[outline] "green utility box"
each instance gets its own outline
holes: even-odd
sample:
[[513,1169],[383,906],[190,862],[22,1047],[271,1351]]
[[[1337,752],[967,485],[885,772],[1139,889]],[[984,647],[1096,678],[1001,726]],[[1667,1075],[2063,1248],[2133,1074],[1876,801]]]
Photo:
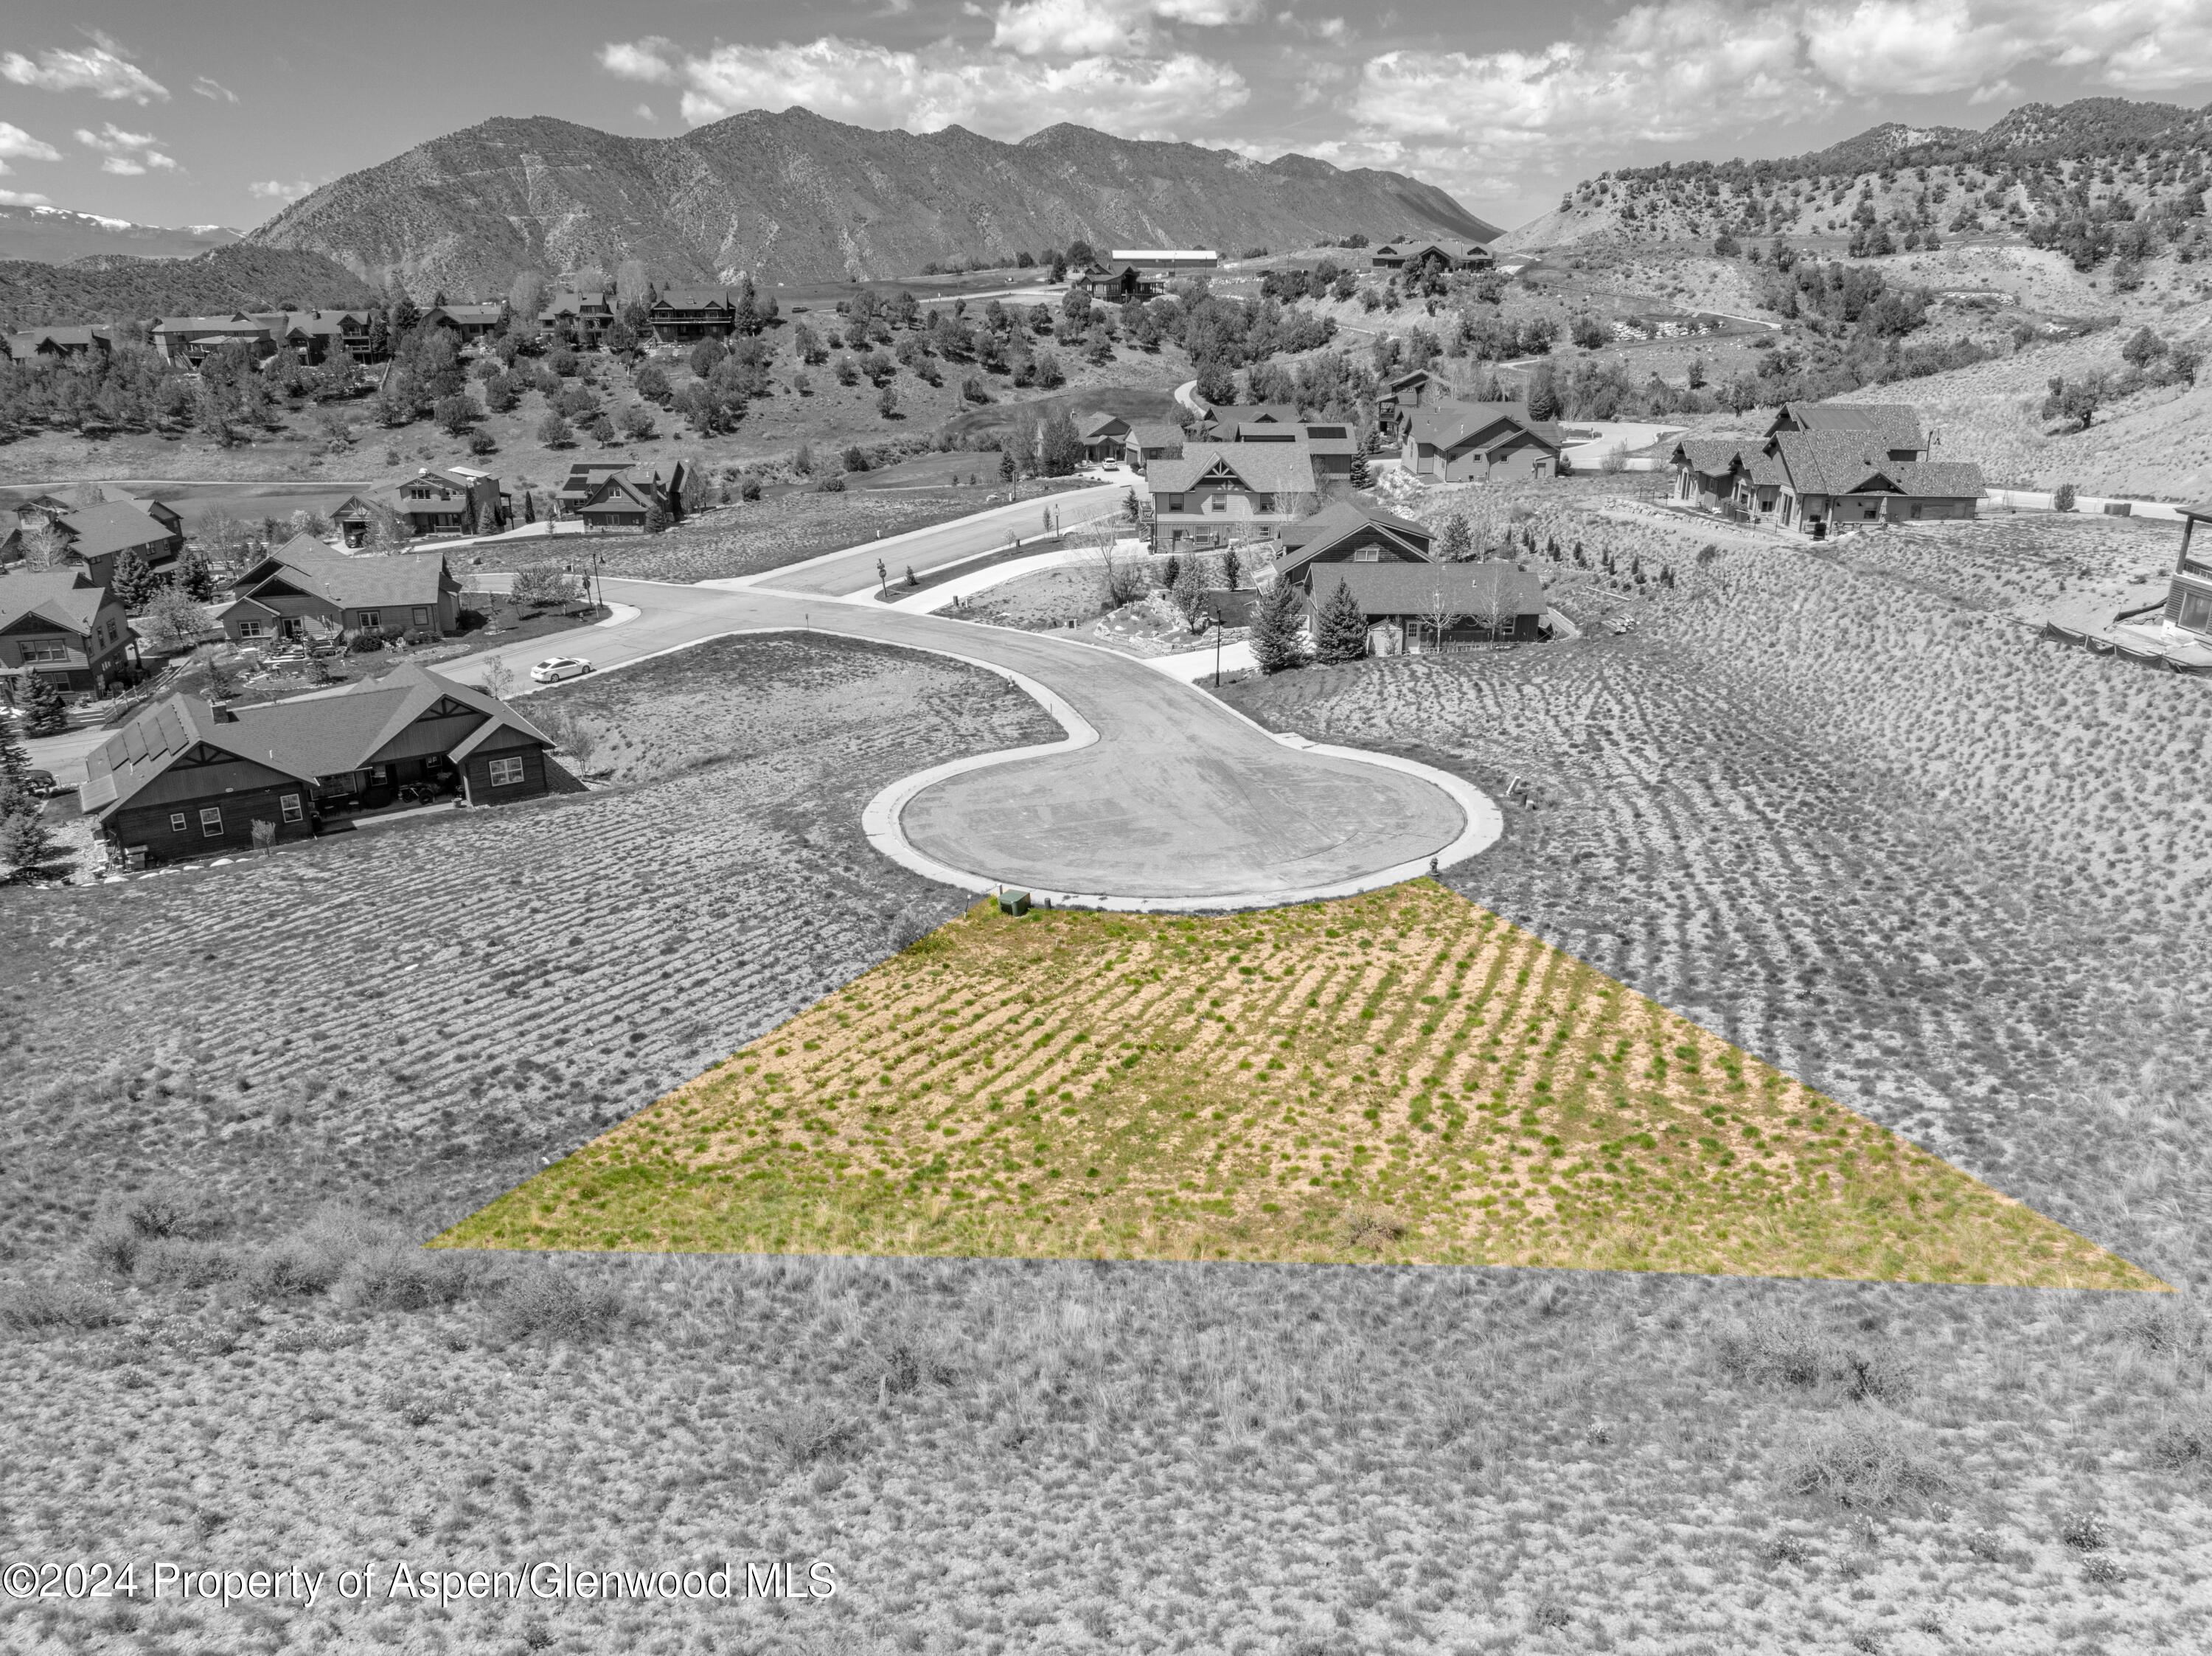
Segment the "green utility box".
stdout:
[[1024,915],[1030,912],[1031,906],[1030,894],[1025,891],[1007,890],[1000,892],[998,901],[1001,913],[1017,916]]

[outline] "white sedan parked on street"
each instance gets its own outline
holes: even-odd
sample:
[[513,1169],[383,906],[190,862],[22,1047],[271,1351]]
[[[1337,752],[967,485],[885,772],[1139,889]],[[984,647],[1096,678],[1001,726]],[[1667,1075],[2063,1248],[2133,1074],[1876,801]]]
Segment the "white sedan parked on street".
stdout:
[[543,684],[556,682],[568,678],[586,675],[593,670],[592,663],[586,658],[555,657],[537,664],[531,670],[530,676],[533,682]]

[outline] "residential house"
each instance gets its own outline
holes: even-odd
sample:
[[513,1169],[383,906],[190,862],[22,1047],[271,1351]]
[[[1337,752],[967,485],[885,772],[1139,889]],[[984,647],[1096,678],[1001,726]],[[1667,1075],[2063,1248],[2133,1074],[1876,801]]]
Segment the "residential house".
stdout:
[[1784,404],[1770,423],[1765,434],[1768,439],[1786,432],[1820,432],[1850,435],[1880,450],[1887,459],[1902,461],[1929,459],[1933,446],[1913,406],[1899,404],[1795,402]]
[[1267,422],[1237,426],[1226,440],[1237,442],[1304,442],[1311,457],[1316,477],[1325,486],[1333,482],[1347,482],[1361,448],[1353,427],[1341,422],[1302,422],[1287,425]]
[[1158,296],[1170,278],[1168,274],[1157,270],[1149,270],[1127,260],[1095,261],[1084,270],[1070,273],[1070,287],[1080,288],[1102,303],[1118,305],[1132,300],[1143,301]]
[[224,315],[173,317],[155,320],[149,333],[155,348],[173,364],[198,372],[210,356],[228,345],[240,344],[247,348],[257,363],[273,354],[277,348],[277,324],[270,318],[250,317],[240,312]]
[[1415,413],[1408,419],[1401,449],[1401,462],[1408,472],[1443,482],[1540,478],[1558,476],[1562,439],[1556,422],[1534,420],[1522,403],[1453,403]]
[[394,506],[409,524],[410,536],[419,538],[440,535],[471,535],[503,529],[508,518],[506,500],[496,477],[475,469],[457,466],[437,470],[423,468],[400,485]]
[[421,642],[441,639],[457,629],[459,586],[441,552],[381,555],[349,555],[304,534],[258,560],[231,585],[234,597],[221,616],[225,634],[235,643],[257,643],[319,637],[331,640],[366,633]]
[[630,469],[634,462],[628,459],[604,459],[573,461],[568,476],[553,494],[556,507],[563,515],[574,515],[595,494],[607,478]]
[[737,299],[727,287],[673,287],[653,291],[647,306],[647,321],[655,339],[664,343],[685,343],[708,338],[726,339],[736,331]]
[[1425,652],[1456,643],[1540,640],[1546,607],[1540,579],[1505,560],[1480,561],[1340,563],[1317,569],[1310,588],[1312,606],[1316,611],[1341,585],[1349,589],[1368,622],[1369,652],[1378,655]]
[[21,683],[43,679],[72,698],[105,694],[110,687],[133,676],[132,637],[124,605],[77,568],[33,571],[17,568],[0,575],[0,675]]
[[21,364],[39,361],[62,361],[96,355],[106,356],[112,348],[112,331],[103,326],[48,326],[9,333],[6,338],[9,359]]
[[1862,525],[1973,518],[1984,486],[1978,468],[1968,463],[1930,461],[1929,439],[1910,406],[1888,404],[1791,403],[1778,412],[1762,441],[1680,439],[1668,452],[1674,503],[1820,537]]
[[1447,271],[1487,267],[1493,258],[1484,245],[1459,238],[1413,237],[1395,240],[1376,246],[1370,254],[1371,267],[1379,270],[1418,269],[1434,261]]
[[1273,426],[1293,430],[1298,422],[1298,409],[1292,403],[1256,403],[1253,404],[1225,404],[1212,409],[1202,424],[1201,434],[1206,441],[1233,441],[1241,428],[1261,426]]
[[88,757],[79,803],[118,859],[154,864],[249,849],[256,822],[266,823],[278,842],[313,836],[332,816],[447,796],[477,806],[507,804],[574,790],[577,786],[548,755],[550,738],[507,705],[482,690],[412,664],[402,664],[380,679],[359,682],[340,694],[225,709],[190,695],[172,695],[140,713]]
[[359,494],[353,494],[328,514],[344,548],[349,550],[359,550],[367,545],[379,517],[392,508],[371,501]]
[[433,306],[422,313],[419,326],[440,326],[455,334],[463,349],[481,343],[501,331],[507,320],[507,306],[502,300]]
[[1153,513],[1152,550],[1161,552],[1224,545],[1268,536],[1310,505],[1319,488],[1310,452],[1302,440],[1288,443],[1188,443],[1180,458],[1157,460],[1147,468]]
[[592,528],[606,531],[650,532],[681,520],[684,467],[680,460],[630,466],[605,477],[576,512]]
[[1419,409],[1431,409],[1453,399],[1449,382],[1429,369],[1422,368],[1402,373],[1385,380],[1376,398],[1379,403],[1389,405],[1406,414]]
[[82,569],[93,586],[110,586],[118,563],[125,551],[135,549],[151,572],[161,576],[169,573],[184,544],[181,521],[174,510],[158,501],[144,500],[102,487],[108,498],[82,508],[47,495],[23,504],[17,511],[18,529],[0,547],[0,562],[11,562],[24,557],[23,537],[42,529],[59,538],[61,556]]
[[2192,551],[2193,531],[2198,524],[2212,522],[2212,504],[2180,507],[2183,531],[2164,610],[2165,621],[2206,639],[2212,639],[2212,550]]
[[1352,500],[1340,499],[1310,516],[1284,525],[1278,535],[1281,549],[1273,565],[1274,579],[1287,580],[1310,593],[1316,577],[1341,564],[1410,563],[1425,564],[1434,561],[1434,536],[1425,525]]
[[1086,460],[1095,462],[1122,459],[1132,422],[1120,416],[1106,413],[1091,415],[1077,427],[1077,432]]
[[1170,421],[1138,421],[1131,423],[1120,457],[1131,467],[1140,471],[1147,470],[1152,462],[1160,459],[1182,458],[1187,439],[1181,425]]
[[319,367],[341,347],[356,362],[368,362],[373,358],[369,318],[366,312],[319,309],[303,312],[276,312],[251,319],[266,322],[275,342],[295,351],[303,363]]
[[537,318],[540,326],[550,332],[569,331],[581,349],[596,349],[615,319],[615,297],[611,289],[600,285],[557,292]]

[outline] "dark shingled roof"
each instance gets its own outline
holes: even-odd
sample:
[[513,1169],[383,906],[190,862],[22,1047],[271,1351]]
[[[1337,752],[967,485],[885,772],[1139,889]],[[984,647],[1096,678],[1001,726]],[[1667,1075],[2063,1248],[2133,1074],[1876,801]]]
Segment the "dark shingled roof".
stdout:
[[1669,460],[1679,459],[1700,474],[1718,475],[1730,471],[1743,455],[1744,445],[1735,439],[1684,438],[1678,440],[1668,452]]
[[76,555],[86,558],[119,552],[126,548],[167,548],[172,534],[167,526],[135,505],[125,502],[105,502],[71,513],[61,520],[73,534],[69,550]]
[[[236,708],[234,719],[218,719],[210,704],[191,695],[175,695],[139,714],[87,759],[87,779],[79,791],[82,810],[104,816],[124,804],[190,748],[200,743],[308,782],[362,768],[415,720],[445,697],[484,714],[489,722],[549,746],[550,740],[504,703],[485,692],[410,664],[395,668],[381,680],[362,682],[342,693]],[[485,730],[480,725],[464,746],[480,743]]]
[[1509,403],[1455,403],[1435,410],[1414,412],[1408,423],[1408,440],[1447,450],[1503,424],[1529,433],[1557,451],[1563,440],[1557,422],[1532,420],[1525,404]]
[[1297,550],[1311,544],[1329,544],[1371,524],[1395,532],[1399,537],[1411,539],[1417,549],[1432,543],[1434,533],[1425,525],[1377,507],[1340,498],[1316,513],[1283,526],[1278,537],[1285,551]]
[[1984,490],[1979,467],[1966,462],[1895,461],[1888,458],[1884,437],[1857,431],[1800,430],[1777,433],[1768,448],[1779,459],[1792,486],[1801,494],[1841,494],[1875,492],[1893,492],[1914,497],[1978,497]]
[[443,553],[349,555],[334,551],[324,543],[303,533],[258,561],[234,588],[245,597],[270,579],[283,579],[341,609],[432,605],[437,603],[447,569]]
[[1184,493],[1218,464],[1226,464],[1253,492],[1271,494],[1310,493],[1316,489],[1309,446],[1302,440],[1287,443],[1187,443],[1180,458],[1163,458],[1152,462],[1148,484],[1153,494]]
[[1433,613],[1440,599],[1453,615],[1478,615],[1494,594],[1500,616],[1541,615],[1547,607],[1540,579],[1502,559],[1478,562],[1338,564],[1318,566],[1312,592],[1316,606],[1327,600],[1340,584],[1349,587],[1365,616],[1418,616]]
[[35,616],[63,630],[89,634],[99,610],[106,597],[106,589],[91,585],[82,569],[73,568],[37,571],[17,568],[0,576],[0,631],[29,617]]

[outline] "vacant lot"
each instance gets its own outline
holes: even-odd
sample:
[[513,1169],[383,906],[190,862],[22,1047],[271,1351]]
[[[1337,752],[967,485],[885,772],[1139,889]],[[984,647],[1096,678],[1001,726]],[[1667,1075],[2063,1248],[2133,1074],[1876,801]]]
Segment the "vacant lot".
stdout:
[[878,537],[931,526],[981,509],[985,490],[963,488],[892,493],[854,490],[836,494],[802,492],[731,507],[655,537],[612,537],[592,542],[601,567],[609,575],[687,583],[756,573]]
[[1214,920],[1059,913],[1009,917],[984,904],[447,1234],[453,1246],[1322,1259],[1372,1259],[2111,1287],[2149,1285],[2140,1274],[1450,893],[1424,883],[1359,899]]
[[[858,829],[859,806],[887,781],[939,758],[1048,738],[1057,728],[1005,681],[954,664],[834,640],[729,640],[532,699],[586,725],[617,786],[592,795],[336,838],[265,858],[88,890],[15,895],[0,912],[15,958],[38,962],[4,1004],[15,1085],[0,1176],[0,1250],[19,1260],[80,1229],[100,1192],[176,1169],[247,1216],[296,1216],[328,1196],[382,1205],[434,1230],[852,977],[959,908],[958,901],[873,855]],[[252,915],[250,926],[210,928],[213,913]]]

